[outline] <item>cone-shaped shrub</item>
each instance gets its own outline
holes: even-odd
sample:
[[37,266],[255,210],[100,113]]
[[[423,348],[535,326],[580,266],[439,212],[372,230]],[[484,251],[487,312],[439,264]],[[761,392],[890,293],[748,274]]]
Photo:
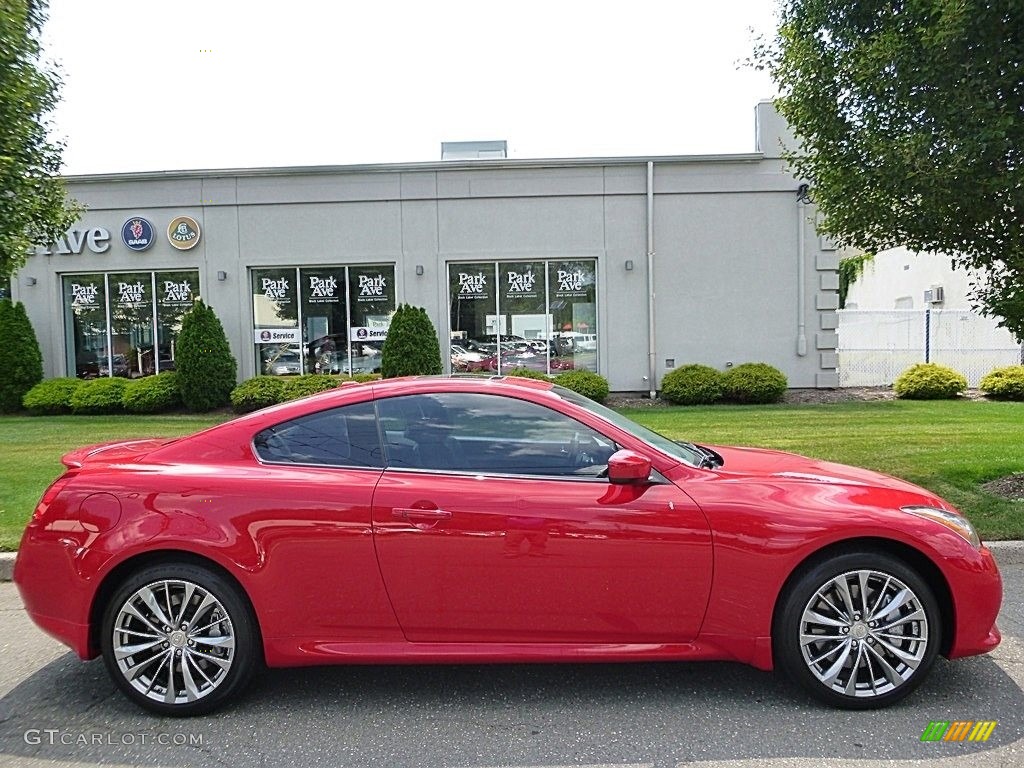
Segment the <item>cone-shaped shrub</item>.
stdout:
[[211,308],[200,299],[183,317],[181,330],[178,338],[175,365],[178,376],[178,383],[184,405],[192,411],[206,411],[230,404],[230,395],[236,384],[237,363],[232,355],[222,324]]
[[24,396],[43,379],[42,357],[36,336],[22,303],[13,304],[9,299],[0,300],[0,412],[13,412],[21,409]]
[[382,351],[381,370],[383,378],[417,375],[433,375],[443,373],[439,342],[435,328],[423,308],[403,304],[399,306],[392,319]]

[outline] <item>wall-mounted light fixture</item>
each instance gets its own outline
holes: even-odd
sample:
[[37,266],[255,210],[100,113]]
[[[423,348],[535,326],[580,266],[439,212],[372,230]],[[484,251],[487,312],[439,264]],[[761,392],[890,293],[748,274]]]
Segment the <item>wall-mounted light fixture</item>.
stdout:
[[416,265],[415,269],[415,273],[418,277],[423,275],[425,270],[423,265]]
[[218,271],[217,273],[217,277],[218,281],[226,281],[227,277],[227,273],[224,271]]
[[33,286],[37,284],[37,279],[34,277],[26,277],[24,281],[27,286]]
[[634,261],[631,259],[627,259],[624,266],[626,271],[632,271],[634,268]]

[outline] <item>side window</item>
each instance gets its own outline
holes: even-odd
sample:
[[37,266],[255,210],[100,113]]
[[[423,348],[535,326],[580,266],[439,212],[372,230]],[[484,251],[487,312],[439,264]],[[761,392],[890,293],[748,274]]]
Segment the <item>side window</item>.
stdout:
[[597,477],[605,471],[608,459],[617,448],[613,441],[583,424],[550,408],[509,397],[471,393],[440,393],[389,398],[377,401],[388,467],[498,474]]
[[360,467],[383,467],[383,460],[373,402],[366,402],[315,413],[270,427],[257,434],[254,440],[255,450],[262,460],[275,463]]

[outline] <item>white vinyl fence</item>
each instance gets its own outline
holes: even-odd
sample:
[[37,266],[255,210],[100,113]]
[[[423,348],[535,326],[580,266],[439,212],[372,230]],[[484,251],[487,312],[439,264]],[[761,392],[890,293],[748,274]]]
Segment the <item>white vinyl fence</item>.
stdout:
[[838,317],[840,387],[890,385],[907,367],[920,362],[932,362],[948,366],[966,375],[970,387],[976,387],[983,376],[996,367],[1022,364],[1022,348],[1006,329],[996,327],[994,320],[963,310],[839,310]]

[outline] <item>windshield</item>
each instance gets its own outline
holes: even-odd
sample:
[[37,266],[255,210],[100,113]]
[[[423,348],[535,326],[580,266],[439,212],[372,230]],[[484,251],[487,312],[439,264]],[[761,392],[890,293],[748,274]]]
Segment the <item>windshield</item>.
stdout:
[[706,457],[706,454],[687,445],[676,442],[627,418],[619,413],[569,389],[556,385],[552,388],[560,397],[597,415],[616,426],[632,434],[662,452],[694,466],[700,466]]

